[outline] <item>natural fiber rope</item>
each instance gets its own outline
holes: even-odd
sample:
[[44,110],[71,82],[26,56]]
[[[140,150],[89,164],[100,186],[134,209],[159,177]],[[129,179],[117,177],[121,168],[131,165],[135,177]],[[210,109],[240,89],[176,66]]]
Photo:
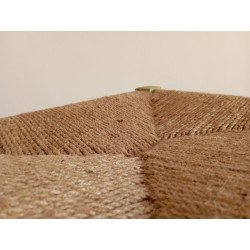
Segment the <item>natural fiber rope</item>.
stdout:
[[0,182],[0,218],[66,218],[70,217],[79,218],[196,218],[250,218],[250,98],[174,91],[157,90],[153,94],[142,91],[123,94],[36,112],[0,119]]

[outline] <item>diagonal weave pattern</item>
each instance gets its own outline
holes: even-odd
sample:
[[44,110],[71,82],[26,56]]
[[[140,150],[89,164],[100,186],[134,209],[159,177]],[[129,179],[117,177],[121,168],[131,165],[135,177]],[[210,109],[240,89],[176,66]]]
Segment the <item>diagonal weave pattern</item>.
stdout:
[[141,160],[137,158],[130,158],[120,155],[115,156],[101,155],[84,157],[74,156],[14,156],[2,155],[0,158],[1,165],[0,172],[0,189],[4,194],[1,193],[0,204],[0,217],[3,218],[97,218],[149,218],[153,207],[147,196],[147,191],[143,183],[143,177],[141,173]]
[[112,96],[51,109],[0,119],[0,217],[5,218],[171,218],[250,218],[250,98],[175,91],[158,90],[152,93],[141,91]]
[[162,91],[157,91],[152,98],[155,121],[157,133],[160,137],[170,138],[179,137],[185,135],[203,135],[216,132],[229,131],[235,131],[250,130],[250,102],[249,98],[246,98],[234,96],[216,95],[210,94],[174,91]]
[[50,155],[48,154],[57,155],[63,154],[70,155],[112,154],[118,154],[133,155],[148,148],[151,144],[157,141],[154,127],[149,93],[141,92],[133,92],[129,93],[110,97],[105,97],[95,100],[34,112],[23,114],[17,116],[6,118],[0,120],[0,153],[14,155]]
[[165,139],[152,149],[146,152],[144,156],[144,173],[148,186],[149,196],[153,198],[157,207],[153,212],[153,216],[159,218],[230,218],[235,217],[250,218],[250,198],[249,194],[250,182],[250,134],[248,131],[240,133],[236,132],[216,133],[211,135],[176,138],[169,140]]

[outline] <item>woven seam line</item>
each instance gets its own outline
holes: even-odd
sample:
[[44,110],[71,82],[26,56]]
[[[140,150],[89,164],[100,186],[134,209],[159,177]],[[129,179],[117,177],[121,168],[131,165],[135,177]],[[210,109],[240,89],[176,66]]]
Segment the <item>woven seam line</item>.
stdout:
[[219,130],[213,131],[209,131],[209,129],[203,133],[202,134],[198,133],[194,134],[190,134],[190,131],[186,132],[181,132],[181,134],[175,133],[174,136],[167,135],[163,134],[161,137],[157,132],[157,124],[155,119],[155,115],[154,108],[152,100],[153,98],[154,92],[151,92],[150,95],[151,95],[150,100],[151,113],[152,115],[154,129],[155,133],[158,138],[158,140],[154,143],[147,149],[140,152],[139,153],[132,156],[126,156],[129,157],[138,157],[142,159],[145,153],[146,153],[154,148],[160,143],[164,140],[169,140],[182,137],[189,137],[204,136],[208,135],[217,134],[228,132],[233,132],[235,133],[245,131],[250,131],[250,127],[248,128],[244,128],[244,127],[238,130],[228,129],[230,130],[223,130],[217,131]]

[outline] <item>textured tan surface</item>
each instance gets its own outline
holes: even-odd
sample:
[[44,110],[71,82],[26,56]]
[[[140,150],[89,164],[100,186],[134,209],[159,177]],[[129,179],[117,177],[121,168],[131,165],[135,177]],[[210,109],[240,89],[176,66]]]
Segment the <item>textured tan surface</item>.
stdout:
[[14,156],[2,155],[0,158],[0,218],[68,218],[72,217],[77,218],[148,218],[152,210],[152,205],[149,201],[145,187],[142,183],[141,164],[141,160],[137,158],[129,158],[121,155],[113,156],[106,156],[108,155],[83,157],[73,156]]
[[36,112],[0,119],[0,200],[0,213],[2,217],[55,218],[180,218],[250,218],[250,98],[162,90],[151,93],[141,91],[123,94]]
[[228,131],[232,130],[237,131],[247,130],[250,129],[250,98],[247,98],[234,96],[216,95],[199,93],[199,94],[190,92],[170,91],[162,90],[153,94],[152,101],[153,105],[155,122],[158,136],[162,137],[171,138],[186,135],[202,135],[215,132]]
[[153,217],[168,218],[250,218],[250,197],[249,193],[250,187],[250,131],[240,133],[236,132],[230,132],[220,133],[202,136],[188,136],[180,138],[175,138],[171,140],[165,139],[152,149],[145,153],[144,158],[144,173],[148,186],[150,195],[154,200],[157,207],[154,211]]
[[145,92],[132,92],[98,99],[50,109],[29,113],[7,118],[0,119],[0,153],[14,155],[23,155],[52,154],[57,155],[61,154],[74,155],[107,154],[118,154],[133,155],[147,148],[156,141],[156,137],[153,122],[152,112],[150,102],[150,94]]

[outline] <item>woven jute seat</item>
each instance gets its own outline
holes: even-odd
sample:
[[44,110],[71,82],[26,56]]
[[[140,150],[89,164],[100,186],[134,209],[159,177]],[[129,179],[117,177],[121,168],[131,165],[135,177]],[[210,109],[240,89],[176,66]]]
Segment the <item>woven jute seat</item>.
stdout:
[[250,98],[242,97],[155,89],[149,92],[142,88],[137,91],[24,114],[0,119],[0,218],[250,218]]

